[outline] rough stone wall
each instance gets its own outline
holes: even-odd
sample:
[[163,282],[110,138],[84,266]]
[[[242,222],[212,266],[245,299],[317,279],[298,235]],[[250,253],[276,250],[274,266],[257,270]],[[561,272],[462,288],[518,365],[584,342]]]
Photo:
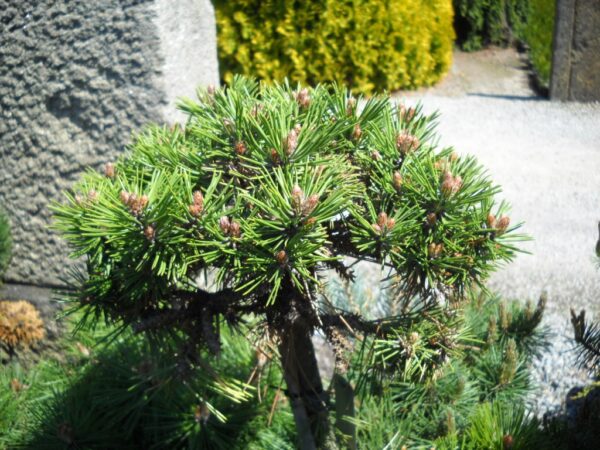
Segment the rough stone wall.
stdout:
[[[143,0],[0,0],[0,203],[7,211],[11,220],[14,240],[13,261],[6,275],[6,281],[56,287],[67,270],[65,244],[48,227],[51,222],[50,201],[61,199],[61,191],[69,187],[87,166],[98,169],[122,151],[134,132],[149,122],[161,122],[175,117],[172,106],[177,86],[181,87],[181,94],[190,95],[198,84],[218,81],[214,19],[212,33],[203,39],[204,46],[213,46],[214,59],[199,56],[191,45],[181,44],[180,52],[165,59],[164,52],[169,45],[160,33],[168,21],[159,16],[170,2],[171,20],[177,20],[176,10],[188,23],[185,32],[194,33],[192,18],[210,16],[212,9],[209,1],[184,1],[191,11],[182,10],[178,2]],[[164,76],[175,71],[179,77],[175,83]],[[165,38],[176,39],[179,32],[175,29]]]

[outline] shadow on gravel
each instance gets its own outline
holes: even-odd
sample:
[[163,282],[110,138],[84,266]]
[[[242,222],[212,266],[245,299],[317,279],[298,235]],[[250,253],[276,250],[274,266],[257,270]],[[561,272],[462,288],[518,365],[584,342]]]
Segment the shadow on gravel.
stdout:
[[467,93],[466,95],[470,97],[478,97],[489,98],[510,100],[523,101],[533,101],[537,102],[542,101],[548,101],[548,99],[546,98],[535,96],[508,95],[493,94],[483,93]]

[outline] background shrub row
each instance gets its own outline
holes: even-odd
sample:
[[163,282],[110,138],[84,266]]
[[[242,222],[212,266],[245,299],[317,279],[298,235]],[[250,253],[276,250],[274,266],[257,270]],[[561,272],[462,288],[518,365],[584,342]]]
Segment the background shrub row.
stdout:
[[453,4],[455,12],[455,28],[457,35],[457,42],[462,49],[468,51],[477,50],[487,45],[508,45],[518,42],[525,43],[529,48],[529,56],[533,67],[543,84],[549,83],[551,65],[552,43],[556,0],[454,0]]
[[477,50],[487,45],[508,45],[518,41],[528,44],[533,67],[543,84],[548,84],[550,73],[555,0],[390,0],[386,1],[352,0],[325,1],[321,0],[293,1],[271,0],[216,0],[219,54],[222,78],[229,83],[235,73],[272,81],[287,77],[296,82],[311,84],[330,81],[342,82],[359,92],[368,94],[374,91],[407,89],[430,85],[440,80],[450,67],[456,30],[458,45],[465,51]]
[[439,80],[450,67],[454,37],[452,0],[395,0],[385,1],[351,0],[324,1],[320,0],[294,1],[268,0],[219,0],[215,2],[219,35],[218,42],[222,75],[226,82],[230,82],[235,73],[254,76],[267,80],[280,80],[287,76],[297,82],[313,84],[328,81],[344,82],[358,92],[369,93],[375,90],[393,90],[430,85]]

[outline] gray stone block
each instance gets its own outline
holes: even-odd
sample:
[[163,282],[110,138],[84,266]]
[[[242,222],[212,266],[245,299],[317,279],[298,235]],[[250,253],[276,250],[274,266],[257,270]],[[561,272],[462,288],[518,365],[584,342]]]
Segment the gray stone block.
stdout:
[[557,0],[552,71],[550,89],[550,96],[552,100],[600,101],[600,0]]
[[98,169],[123,151],[132,134],[149,122],[167,122],[181,119],[173,105],[177,96],[193,96],[197,85],[218,83],[218,72],[214,10],[209,0],[99,0],[95,1],[43,0],[0,0],[0,203],[8,212],[14,236],[14,255],[5,279],[12,282],[42,286],[61,285],[68,266],[66,246],[56,233],[48,229],[52,219],[48,206],[51,201],[62,199],[61,191],[68,189],[86,167]]

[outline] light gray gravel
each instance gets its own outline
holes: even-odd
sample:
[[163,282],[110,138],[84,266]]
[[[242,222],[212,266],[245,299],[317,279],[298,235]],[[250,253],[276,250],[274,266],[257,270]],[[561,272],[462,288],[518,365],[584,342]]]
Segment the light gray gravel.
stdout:
[[411,104],[421,101],[426,111],[438,110],[441,114],[439,129],[441,145],[454,146],[458,153],[475,155],[488,170],[492,179],[503,187],[502,197],[512,205],[511,223],[525,222],[522,231],[535,239],[520,246],[531,254],[520,254],[514,262],[500,269],[491,279],[490,287],[507,298],[530,299],[535,301],[544,290],[548,295],[548,306],[544,323],[554,334],[552,346],[541,362],[535,364],[535,376],[541,387],[535,402],[541,411],[560,405],[569,389],[586,378],[585,373],[573,369],[572,333],[569,321],[569,308],[585,308],[589,315],[600,316],[600,270],[594,256],[600,217],[600,104],[554,103],[529,95],[516,96],[485,94],[469,94],[459,97],[443,97],[425,93],[422,97],[412,96],[405,101]]

